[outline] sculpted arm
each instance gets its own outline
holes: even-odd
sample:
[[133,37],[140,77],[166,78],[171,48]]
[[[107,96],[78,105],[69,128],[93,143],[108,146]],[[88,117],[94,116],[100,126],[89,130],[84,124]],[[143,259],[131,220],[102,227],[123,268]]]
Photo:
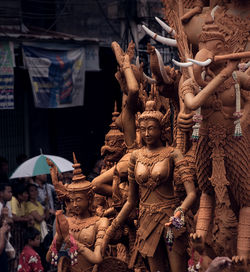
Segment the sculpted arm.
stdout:
[[[108,196],[112,196],[113,191],[112,190],[113,177],[114,175],[115,166],[113,166],[113,167],[95,178],[92,182],[93,188],[95,192],[100,194]],[[116,166],[120,173],[126,173],[127,171],[128,165],[128,161],[124,159],[125,160],[121,159],[117,164],[117,166]]]
[[113,167],[93,179],[92,183],[94,191],[99,194],[110,196],[112,196],[112,184],[114,172],[115,166],[113,166]]
[[[184,96],[184,104],[191,110],[195,110],[197,109],[204,104],[207,100],[226,79],[230,76],[231,76],[236,66],[235,62],[229,62],[226,67],[205,86],[200,92],[195,95],[191,92],[187,92]],[[185,88],[192,88],[192,86],[188,86],[185,81],[184,84]]]
[[204,104],[209,97],[215,92],[217,87],[223,83],[226,79],[227,78],[224,74],[220,73],[203,89],[197,94],[195,95],[192,93],[186,93],[184,96],[184,102],[188,109],[189,108],[191,110],[195,110],[197,109]]
[[131,61],[131,57],[129,54],[134,48],[134,44],[130,43],[128,49],[129,53],[124,54],[121,49],[119,45],[115,42],[113,42],[112,45],[113,50],[115,53],[117,61],[120,67],[120,71],[117,72],[116,77],[120,77],[123,75],[125,78],[126,91],[126,95],[124,94],[125,99],[125,103],[123,107],[121,115],[116,119],[116,123],[119,128],[123,130],[125,139],[126,146],[130,146],[133,144],[136,137],[135,112],[137,112],[137,108],[139,93],[139,85],[132,69],[130,61]]
[[184,212],[188,210],[192,205],[194,202],[196,198],[196,192],[193,180],[193,177],[191,173],[188,165],[180,150],[176,148],[173,152],[173,157],[175,165],[175,166],[179,172],[181,177],[181,179],[184,185],[186,193],[186,197],[180,206]]
[[120,225],[122,225],[129,215],[135,206],[137,202],[138,192],[137,184],[136,184],[134,176],[134,168],[136,160],[135,151],[131,154],[131,156],[130,161],[128,167],[128,172],[129,186],[128,197],[126,202],[121,210],[117,216],[113,221],[111,225],[108,229],[105,236],[104,251],[109,239],[109,238],[113,236],[114,232],[118,229]]
[[199,212],[197,220],[196,229],[196,233],[198,236],[203,238],[204,241],[207,234],[211,218],[212,214],[213,202],[214,200],[212,196],[203,192],[201,196],[200,203]]
[[134,173],[134,169],[136,161],[135,151],[131,155],[130,161],[128,167],[128,172],[129,188],[128,197],[127,201],[118,215],[115,220],[118,225],[124,224],[123,223],[129,215],[130,213],[136,205],[137,201],[138,194],[137,185],[135,181]]

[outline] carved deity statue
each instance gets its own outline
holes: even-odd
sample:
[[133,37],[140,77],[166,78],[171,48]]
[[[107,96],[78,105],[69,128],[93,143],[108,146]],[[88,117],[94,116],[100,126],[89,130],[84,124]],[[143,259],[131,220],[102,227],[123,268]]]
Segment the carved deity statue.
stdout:
[[142,70],[131,64],[131,61],[133,57],[134,44],[131,42],[126,53],[125,53],[116,42],[112,42],[112,47],[117,59],[119,66],[116,76],[120,84],[121,88],[124,93],[125,101],[122,110],[121,114],[115,119],[115,123],[113,123],[113,126],[117,126],[122,132],[123,130],[124,136],[125,144],[127,148],[127,153],[117,162],[116,166],[114,166],[94,179],[92,182],[96,192],[108,196],[112,196],[113,192],[113,177],[121,179],[119,180],[127,181],[127,175],[128,163],[131,153],[133,149],[137,148],[136,137],[136,114],[143,104],[140,98],[139,100],[140,92],[140,85],[142,88],[143,75]]
[[[148,101],[146,104],[146,110],[139,117],[139,123],[140,131],[144,146],[140,149],[135,150],[131,155],[128,171],[129,171],[129,188],[128,199],[119,214],[114,220],[106,233],[104,247],[120,225],[124,222],[134,208],[135,208],[139,198],[139,207],[138,228],[134,251],[130,260],[130,265],[132,268],[138,253],[147,258],[150,267],[150,271],[154,272],[159,271],[167,271],[166,263],[167,255],[172,272],[186,271],[185,253],[187,238],[184,228],[177,231],[174,226],[183,223],[184,214],[194,202],[195,196],[195,190],[192,178],[186,166],[181,153],[179,150],[169,146],[164,146],[163,131],[164,117],[162,113],[155,110],[155,101]],[[173,177],[174,173],[181,175],[181,179],[184,184],[187,193],[186,197],[181,204],[174,191]],[[168,245],[172,246],[172,251],[165,242],[166,240],[167,228],[169,231],[168,240]],[[175,240],[173,241],[173,229]]]
[[193,63],[193,71],[194,79],[190,78],[181,85],[181,98],[188,109],[197,111],[194,117],[195,124],[192,137],[198,141],[195,155],[197,179],[202,192],[196,232],[193,236],[194,241],[200,240],[204,244],[214,209],[213,240],[213,246],[216,255],[225,255],[230,257],[237,255],[233,259],[237,263],[244,259],[246,264],[250,251],[250,237],[249,233],[250,223],[250,193],[249,170],[249,128],[250,96],[246,90],[250,91],[250,77],[247,72],[237,71],[237,65],[242,57],[250,57],[250,52],[230,53],[226,47],[224,35],[219,31],[218,26],[214,24],[213,20],[207,20],[200,35],[199,50],[194,60],[190,59]]
[[115,163],[117,163],[125,153],[126,151],[126,146],[124,140],[124,134],[120,131],[115,123],[115,121],[119,115],[119,112],[117,112],[117,105],[115,101],[114,113],[113,111],[112,116],[112,122],[110,125],[110,129],[106,135],[105,136],[105,143],[101,148],[101,154],[104,158],[104,163],[105,165],[101,172],[103,172],[113,167]]
[[[101,263],[103,259],[101,253],[102,240],[109,224],[108,218],[103,217],[93,216],[93,211],[92,207],[93,195],[92,187],[91,183],[87,181],[80,168],[80,164],[76,160],[74,155],[74,169],[72,183],[64,185],[56,179],[56,167],[50,161],[52,179],[56,189],[62,199],[62,195],[70,199],[70,205],[73,211],[73,214],[65,216],[62,211],[56,211],[56,233],[52,243],[47,254],[47,261],[49,261],[53,264],[58,264],[58,271],[70,271],[75,272],[92,271],[95,265]],[[63,249],[68,253],[68,257],[64,256],[58,260],[58,252]]]

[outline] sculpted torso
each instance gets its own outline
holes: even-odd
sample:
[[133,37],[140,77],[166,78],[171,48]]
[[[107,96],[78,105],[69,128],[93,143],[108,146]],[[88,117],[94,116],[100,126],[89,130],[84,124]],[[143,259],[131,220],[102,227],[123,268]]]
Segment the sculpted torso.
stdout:
[[75,231],[71,229],[71,225],[72,225],[68,219],[70,230],[70,234],[72,234],[74,238],[82,244],[84,244],[86,247],[91,248],[94,246],[96,233],[97,229],[95,225],[90,226],[86,228],[84,228],[78,231]]
[[[154,157],[153,159],[154,154],[152,154],[152,158],[151,160],[152,164],[150,165],[147,155],[149,156],[150,152],[148,152],[143,148],[138,150],[136,163],[135,168],[135,179],[139,187],[140,195],[140,199],[147,203],[154,203],[162,200],[162,196],[171,196],[174,194],[173,185],[173,162],[171,154],[174,150],[170,147],[163,147],[159,149],[157,153],[162,153],[159,157],[158,162],[153,163]],[[143,199],[149,188],[151,188],[150,193],[146,199]],[[160,193],[161,198],[158,197]]]
[[[232,77],[229,77],[223,84],[219,86],[216,90],[211,96],[207,98],[206,102],[202,105],[201,112],[203,118],[203,122],[201,123],[201,127],[207,127],[208,123],[216,121],[217,124],[220,124],[226,127],[233,127],[233,120],[236,118],[232,115],[235,111],[236,98],[235,89],[234,85],[235,83]],[[244,108],[244,104],[246,99],[244,91],[241,91],[241,107]],[[198,88],[196,88],[195,96],[198,92]]]
[[[74,232],[70,231],[70,234],[80,243],[86,246],[87,248],[91,249],[95,248],[94,247],[96,236],[96,228],[95,226],[91,226],[78,232]],[[80,271],[81,267],[83,267],[86,269],[87,267],[91,267],[93,264],[88,261],[83,255],[79,254],[78,257],[78,264],[75,265],[76,271]],[[74,271],[74,265],[72,268],[72,271]]]

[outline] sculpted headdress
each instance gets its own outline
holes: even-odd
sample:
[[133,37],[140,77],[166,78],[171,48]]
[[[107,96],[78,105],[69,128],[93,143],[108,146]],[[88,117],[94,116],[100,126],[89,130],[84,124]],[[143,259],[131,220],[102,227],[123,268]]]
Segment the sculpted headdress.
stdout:
[[139,115],[138,120],[139,124],[142,120],[148,120],[150,119],[157,120],[161,126],[163,126],[165,125],[165,121],[167,117],[167,113],[166,115],[163,115],[160,111],[156,110],[156,104],[154,100],[150,100],[146,102],[146,104],[145,111],[141,114]]
[[74,152],[73,155],[74,164],[72,165],[74,169],[73,174],[72,182],[69,184],[65,184],[65,185],[60,181],[58,181],[58,175],[57,177],[58,172],[57,168],[53,162],[48,159],[47,160],[48,165],[51,167],[50,172],[53,184],[59,200],[63,201],[67,199],[68,199],[70,194],[76,192],[82,192],[86,191],[87,193],[91,193],[92,191],[92,184],[88,181],[87,181],[85,176],[82,173],[82,171],[80,167],[81,165],[77,162]]
[[120,114],[117,110],[117,105],[115,101],[114,112],[112,114],[112,123],[109,125],[110,129],[108,133],[106,134],[105,139],[108,138],[113,138],[118,140],[119,139],[124,140],[124,134],[120,131],[115,123],[115,121]]
[[72,181],[70,184],[66,184],[65,187],[68,192],[78,192],[87,191],[91,190],[92,186],[91,182],[90,182],[86,180],[86,175],[85,177],[82,173],[81,167],[80,169],[81,164],[77,162],[76,158],[74,153],[73,152],[73,157],[74,161],[73,168],[74,168]]
[[205,23],[202,28],[202,31],[199,37],[199,42],[205,42],[213,40],[221,40],[221,41],[225,42],[225,38],[223,34],[219,31],[219,27],[211,20],[207,19]]

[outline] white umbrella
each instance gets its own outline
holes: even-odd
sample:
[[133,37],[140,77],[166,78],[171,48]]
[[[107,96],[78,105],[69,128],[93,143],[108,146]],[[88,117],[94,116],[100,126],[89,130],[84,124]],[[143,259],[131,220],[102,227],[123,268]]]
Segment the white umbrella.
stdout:
[[29,177],[45,174],[50,174],[50,168],[47,163],[46,158],[50,159],[57,167],[59,171],[60,172],[64,172],[73,171],[73,166],[72,168],[73,163],[61,157],[57,156],[41,154],[41,155],[32,158],[26,161],[19,166],[13,173],[10,177],[10,179],[18,178]]

